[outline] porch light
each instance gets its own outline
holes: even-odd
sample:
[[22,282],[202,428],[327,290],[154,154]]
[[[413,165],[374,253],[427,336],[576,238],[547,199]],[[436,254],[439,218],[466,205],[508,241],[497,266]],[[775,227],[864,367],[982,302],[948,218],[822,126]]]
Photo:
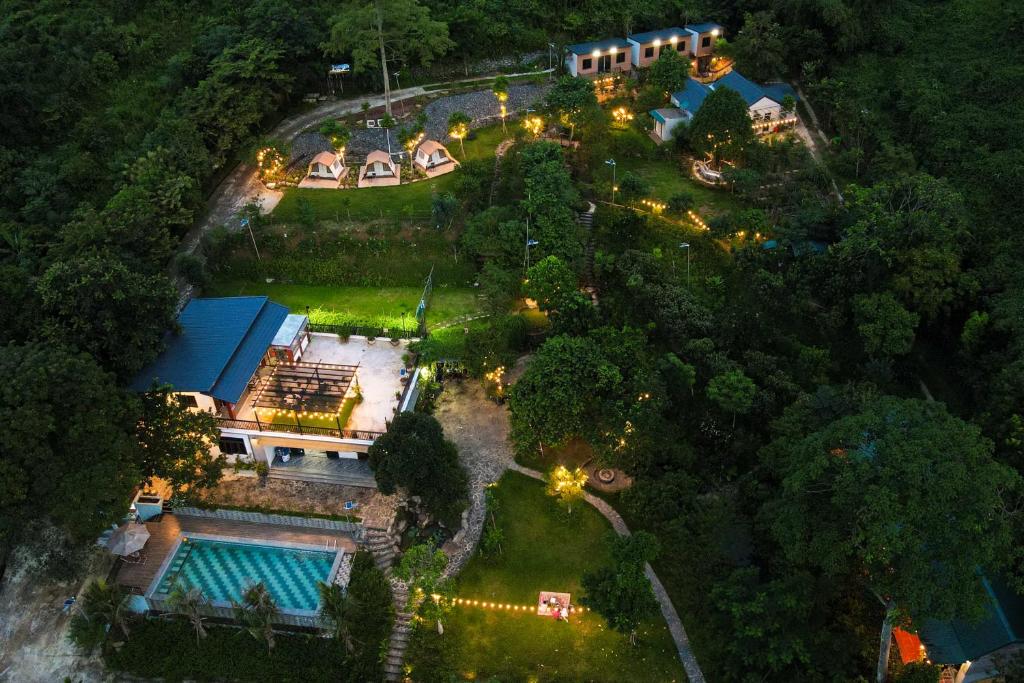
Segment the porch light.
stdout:
[[674,35],[670,37],[670,43],[674,45],[678,42],[678,37]]
[[599,49],[595,49],[592,53],[592,56],[595,57],[595,58],[600,56],[600,51]]
[[613,54],[617,53],[618,48],[616,46],[612,46],[609,50],[610,55],[611,54]]
[[716,37],[720,34],[720,30],[716,28],[711,31],[711,35],[715,37]]
[[653,46],[655,47],[659,47],[661,44],[661,40],[659,39],[655,39],[653,42]]

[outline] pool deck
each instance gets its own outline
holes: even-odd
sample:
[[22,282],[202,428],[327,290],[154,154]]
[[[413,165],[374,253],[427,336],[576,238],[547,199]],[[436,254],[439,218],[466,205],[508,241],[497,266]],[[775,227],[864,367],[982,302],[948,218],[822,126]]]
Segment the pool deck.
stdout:
[[130,589],[133,593],[144,594],[157,576],[165,559],[174,549],[181,534],[197,533],[228,537],[249,539],[255,542],[279,542],[298,543],[322,546],[328,543],[352,554],[358,549],[355,542],[346,532],[322,529],[303,529],[267,524],[256,524],[248,522],[203,518],[171,514],[163,514],[159,521],[146,522],[146,526],[151,535],[143,551],[144,562],[136,564],[121,562],[116,575],[116,582]]

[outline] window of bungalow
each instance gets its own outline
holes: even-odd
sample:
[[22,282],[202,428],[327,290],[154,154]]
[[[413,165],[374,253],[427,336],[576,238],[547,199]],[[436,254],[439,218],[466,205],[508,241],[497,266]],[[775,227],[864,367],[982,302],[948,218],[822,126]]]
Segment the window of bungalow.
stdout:
[[219,439],[219,447],[222,453],[227,454],[243,455],[247,454],[244,440],[240,438],[224,436]]
[[703,36],[701,43],[702,47],[709,47],[711,44],[711,38],[708,36],[704,37]]
[[625,60],[626,54],[625,52],[621,52],[617,54],[616,59],[616,63],[623,63]]
[[645,58],[649,58],[654,56],[654,48],[652,47],[646,47],[644,52],[644,56]]
[[682,52],[686,50],[686,43],[685,41],[681,41],[677,43],[676,48],[677,52]]
[[582,60],[582,69],[586,70],[591,68],[593,63],[591,58],[587,58]]
[[177,399],[178,403],[183,407],[188,408],[198,408],[197,399],[193,395],[178,394]]

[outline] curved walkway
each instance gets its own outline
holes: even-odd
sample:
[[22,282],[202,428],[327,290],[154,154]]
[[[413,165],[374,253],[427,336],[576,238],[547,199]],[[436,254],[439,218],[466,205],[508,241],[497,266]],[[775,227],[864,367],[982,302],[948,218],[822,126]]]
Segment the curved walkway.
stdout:
[[[466,381],[459,383],[449,383],[441,397],[435,415],[443,426],[446,436],[458,445],[460,459],[467,471],[470,481],[470,506],[452,552],[446,574],[452,575],[458,572],[473,554],[482,531],[486,513],[485,486],[498,480],[507,469],[541,481],[545,480],[543,473],[516,464],[508,440],[509,428],[508,411],[485,397],[478,382]],[[691,683],[705,683],[705,679],[690,645],[685,629],[664,587],[648,563],[645,571],[677,649],[678,656]],[[583,498],[606,518],[618,535],[629,535],[630,531],[621,516],[606,501],[586,492]]]
[[[645,574],[651,583],[654,594],[677,648],[678,655],[683,665],[690,683],[705,683],[705,679],[690,645],[685,629],[663,585],[658,578],[649,563],[645,563]],[[601,513],[611,524],[614,530],[621,536],[627,536],[631,533],[622,517],[604,500],[585,491],[584,499]],[[547,481],[541,472],[512,463],[508,469],[541,481]]]

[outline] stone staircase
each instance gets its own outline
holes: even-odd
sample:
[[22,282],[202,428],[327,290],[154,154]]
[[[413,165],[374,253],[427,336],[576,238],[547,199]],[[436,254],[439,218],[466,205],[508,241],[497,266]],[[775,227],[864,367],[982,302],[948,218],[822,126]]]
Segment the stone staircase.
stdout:
[[384,529],[368,528],[365,537],[365,545],[374,555],[377,567],[386,573],[390,580],[393,602],[395,610],[395,619],[384,663],[385,681],[401,681],[404,677],[403,661],[405,652],[411,635],[413,614],[407,611],[408,589],[404,583],[391,576],[393,564],[398,551],[395,541]]
[[385,676],[386,681],[399,681],[403,679],[404,673],[403,665],[405,652],[411,635],[413,614],[407,611],[408,589],[402,582],[392,579],[392,595],[395,608],[395,620],[384,664]]
[[595,243],[593,235],[593,223],[596,206],[593,202],[589,202],[589,207],[587,211],[580,212],[577,217],[577,222],[586,229],[587,236],[587,240],[585,248],[584,277],[585,281],[589,284],[593,282],[593,269],[594,263]]
[[514,139],[507,139],[500,142],[495,151],[495,168],[489,193],[488,206],[492,206],[494,197],[495,189],[500,179],[501,164],[501,160],[507,151],[514,143]]

